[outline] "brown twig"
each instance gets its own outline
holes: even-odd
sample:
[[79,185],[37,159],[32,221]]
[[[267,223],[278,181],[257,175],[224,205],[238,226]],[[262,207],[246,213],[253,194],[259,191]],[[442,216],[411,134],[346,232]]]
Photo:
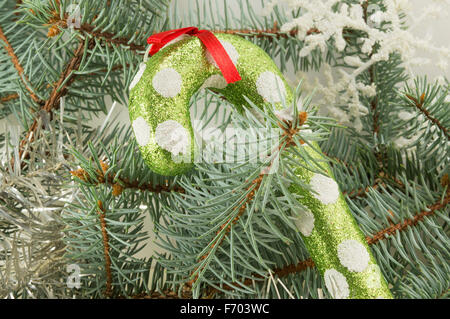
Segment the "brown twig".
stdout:
[[[267,37],[273,37],[282,38],[295,37],[298,33],[298,29],[293,29],[287,32],[284,32],[279,30],[277,21],[275,21],[273,27],[274,28],[261,30],[255,29],[239,29],[219,30],[215,30],[211,32],[220,33],[240,35],[246,35],[253,36],[258,38]],[[306,33],[306,35],[309,35],[321,33],[320,29],[314,28],[310,28]]]
[[18,98],[18,94],[16,93],[12,93],[14,94],[10,94],[6,96],[0,98],[0,103],[4,103],[14,99]]
[[380,185],[385,186],[385,185],[382,179],[378,178],[377,178],[371,186],[363,187],[359,189],[350,191],[342,191],[342,194],[347,196],[352,199],[359,197],[365,197],[371,188],[373,189],[377,189]]
[[[67,94],[69,86],[73,83],[75,76],[72,76],[69,80],[65,80],[71,75],[72,72],[77,70],[80,66],[85,47],[85,41],[81,40],[72,58],[61,73],[59,78],[54,87],[48,99],[42,103],[42,109],[50,113],[55,109],[59,108],[61,96],[62,97]],[[29,158],[29,151],[25,151],[26,145],[33,142],[35,138],[36,131],[38,127],[38,119],[35,118],[24,139],[22,139],[19,145],[19,160],[25,159]],[[91,39],[88,43],[88,48],[91,49],[94,43]],[[14,157],[11,160],[11,166],[14,167]],[[23,165],[22,161],[21,165]]]
[[381,186],[386,188],[386,182],[389,181],[395,183],[397,187],[402,188],[404,188],[404,184],[399,180],[396,178],[392,176],[390,176],[381,171],[378,176],[374,181],[374,182],[371,186],[363,187],[359,189],[350,191],[343,191],[342,193],[352,199],[359,197],[365,197],[367,196],[370,189],[377,189]]
[[[130,39],[123,37],[116,37],[115,33],[107,32],[103,32],[96,30],[94,32],[95,26],[90,24],[86,23],[75,29],[88,33],[95,38],[101,38],[107,42],[110,43],[127,46],[133,51],[145,51],[146,47],[145,45],[133,43],[130,43]],[[283,32],[278,29],[277,22],[275,22],[272,29],[257,30],[247,29],[214,30],[211,32],[219,33],[241,35],[248,35],[253,36],[259,38],[265,37],[272,38],[270,37],[284,38],[296,36],[298,34],[298,30],[295,29],[287,32]],[[320,31],[316,28],[312,28],[305,34],[310,35],[320,33]],[[150,35],[156,32],[150,32],[149,35]]]
[[38,104],[42,104],[43,102],[34,92],[29,85],[29,80],[25,73],[24,75],[24,70],[20,63],[18,58],[11,44],[7,38],[4,32],[2,27],[0,25],[0,38],[4,43],[3,47],[6,51],[10,57],[12,62],[20,77],[25,87],[30,94],[30,96],[33,100],[35,102]]
[[93,180],[85,170],[81,168],[73,171],[70,171],[71,175],[76,177],[80,179],[85,182],[95,185],[102,184],[108,184],[112,185],[112,193],[114,196],[118,196],[122,193],[124,189],[135,189],[143,191],[148,191],[156,193],[167,192],[175,191],[174,192],[184,193],[185,191],[181,186],[176,185],[171,188],[168,185],[167,180],[165,185],[157,185],[155,186],[150,183],[142,183],[138,181],[130,181],[125,178],[117,177],[108,173],[107,174],[108,166],[105,162],[99,161],[103,171],[97,170],[97,174]]
[[448,195],[444,198],[443,203],[439,202],[427,207],[427,210],[421,212],[417,214],[412,218],[407,219],[400,223],[398,223],[382,230],[381,230],[372,236],[367,236],[366,239],[369,245],[375,244],[376,243],[399,231],[399,232],[411,226],[415,226],[419,221],[423,220],[424,217],[433,215],[436,211],[441,209],[445,207],[450,201],[450,196]]
[[112,293],[112,281],[111,264],[111,260],[109,252],[109,237],[107,231],[107,224],[105,218],[106,214],[104,209],[103,204],[99,199],[97,203],[98,207],[97,212],[99,216],[102,235],[103,239],[104,251],[105,263],[106,281],[106,285],[105,296],[109,297]]
[[137,43],[130,43],[130,39],[123,37],[115,37],[115,34],[110,32],[103,32],[96,30],[94,30],[95,26],[86,23],[82,25],[81,24],[80,28],[75,28],[78,30],[83,31],[89,34],[93,37],[97,38],[101,38],[105,40],[106,42],[111,43],[117,45],[122,45],[127,46],[133,51],[145,51],[146,47],[145,45],[135,44]]
[[436,118],[432,117],[430,113],[423,106],[423,104],[425,100],[425,94],[423,93],[420,98],[420,101],[410,95],[406,94],[406,97],[412,101],[417,109],[423,114],[425,115],[425,117],[438,127],[444,134],[447,138],[448,139],[450,140],[450,135],[447,130],[447,128],[442,125]]
[[[72,75],[70,74],[77,70],[80,66],[85,48],[85,41],[81,41],[74,53],[74,55],[65,68],[61,74],[52,91],[49,98],[44,105],[43,109],[50,113],[54,109],[59,107],[60,98],[67,94],[68,88],[74,81],[75,77],[76,76],[72,76],[68,81],[67,78]],[[91,39],[88,43],[88,49],[92,49],[94,45],[94,41]],[[62,85],[65,80],[66,82]]]

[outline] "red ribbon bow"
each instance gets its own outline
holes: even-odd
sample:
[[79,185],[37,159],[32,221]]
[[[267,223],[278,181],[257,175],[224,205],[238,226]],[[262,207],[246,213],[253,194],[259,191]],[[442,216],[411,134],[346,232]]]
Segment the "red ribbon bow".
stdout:
[[213,33],[207,30],[200,30],[195,27],[187,27],[179,29],[167,31],[155,34],[151,36],[147,39],[147,43],[152,45],[149,53],[152,55],[156,53],[166,44],[172,40],[184,34],[198,37],[205,46],[217,64],[228,84],[241,80],[241,78],[234,64],[226,51],[220,42]]

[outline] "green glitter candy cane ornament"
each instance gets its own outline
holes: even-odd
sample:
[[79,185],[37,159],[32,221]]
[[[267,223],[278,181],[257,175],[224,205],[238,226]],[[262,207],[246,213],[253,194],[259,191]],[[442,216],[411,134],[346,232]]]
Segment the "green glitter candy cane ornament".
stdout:
[[[212,55],[204,38],[197,35],[205,30],[199,31],[195,28],[186,28],[169,32],[165,32],[153,49],[155,54],[146,62],[142,63],[130,86],[129,109],[131,123],[140,150],[147,165],[156,173],[172,176],[184,173],[193,167],[194,151],[194,134],[190,119],[189,102],[192,95],[201,88],[208,87],[220,91],[240,112],[247,103],[244,99],[243,94],[261,109],[265,105],[273,105],[277,108],[281,108],[282,96],[290,104],[293,99],[293,92],[272,59],[259,47],[239,36],[227,34],[213,34],[207,31],[226,53],[225,62],[231,62],[240,75],[240,80],[229,81],[229,72],[226,81],[223,69],[224,59],[216,54]],[[375,298],[388,299],[392,298],[387,284],[370,250],[363,234],[351,213],[332,175],[329,165],[322,162],[322,167],[328,172],[328,176],[316,173],[299,165],[295,172],[302,181],[310,185],[312,192],[297,185],[289,187],[291,192],[301,195],[301,206],[306,208],[295,212],[297,227],[317,268],[323,277],[327,289],[333,298]],[[309,146],[303,146],[310,156],[319,159],[320,155]]]

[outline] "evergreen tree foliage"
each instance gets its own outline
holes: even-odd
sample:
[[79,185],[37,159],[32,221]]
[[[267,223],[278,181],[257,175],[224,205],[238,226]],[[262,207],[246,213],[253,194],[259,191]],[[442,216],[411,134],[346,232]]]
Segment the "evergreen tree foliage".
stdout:
[[[298,36],[301,28],[286,29],[282,26],[302,19],[304,9],[274,4],[266,16],[255,14],[256,6],[270,6],[265,1],[235,0],[240,14],[231,11],[228,1],[190,1],[189,10],[179,10],[179,0],[23,0],[0,0],[0,118],[7,120],[6,131],[0,135],[0,146],[4,154],[0,167],[0,297],[5,298],[201,298],[331,298],[293,222],[299,203],[288,187],[294,184],[302,185],[293,172],[301,160],[314,166],[315,159],[291,145],[321,145],[321,160],[330,161],[333,173],[396,298],[448,298],[450,282],[449,215],[450,192],[449,187],[450,140],[449,83],[431,82],[425,77],[410,79],[401,52],[389,52],[386,58],[372,62],[373,55],[383,52],[383,46],[375,42],[370,53],[361,49],[360,39],[367,35],[359,29],[344,28],[345,49],[340,51],[336,38],[327,39],[323,48],[315,47],[307,55],[300,54],[309,42]],[[260,163],[244,156],[236,163],[198,161],[190,174],[174,177],[161,176],[149,170],[140,155],[130,125],[123,125],[113,114],[110,100],[127,105],[128,88],[147,49],[146,38],[153,33],[188,26],[239,35],[260,46],[274,59],[282,71],[318,71],[324,65],[355,70],[355,82],[374,89],[374,94],[356,93],[366,112],[359,112],[360,127],[344,126],[339,118],[325,117],[304,89],[305,83],[296,83],[296,101],[301,101],[301,109],[293,107],[295,119],[300,110],[308,113],[307,125],[298,121],[281,123],[271,109],[248,108],[243,114],[236,113],[228,101],[212,90],[201,90],[190,100],[192,117],[221,131],[231,126],[253,132],[250,141],[237,145],[237,154],[246,154],[252,143],[270,138],[257,129],[280,127],[286,133],[274,142],[279,150]],[[344,4],[361,6],[366,18],[369,4],[388,11],[387,0],[345,0],[336,2],[333,8],[337,14]],[[79,9],[81,20],[79,26],[68,23],[75,7]],[[261,170],[277,162],[276,174],[262,174]],[[387,21],[376,28],[387,35],[393,26]],[[147,244],[157,246],[151,257],[142,253]],[[357,58],[366,68],[359,69],[347,57]],[[80,288],[72,287],[77,279],[71,265],[79,271]],[[335,109],[349,110],[350,104],[336,102]],[[318,35],[322,30],[310,28],[305,36]],[[398,15],[400,26],[407,28],[403,14]],[[96,120],[103,113],[105,120]]]

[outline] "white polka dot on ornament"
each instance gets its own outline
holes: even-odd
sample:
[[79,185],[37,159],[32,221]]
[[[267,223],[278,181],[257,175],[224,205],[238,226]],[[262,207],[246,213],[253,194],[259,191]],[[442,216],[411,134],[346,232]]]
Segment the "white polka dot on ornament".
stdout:
[[266,71],[261,73],[256,82],[257,92],[262,96],[265,101],[272,103],[277,103],[282,101],[282,97],[286,95],[286,89],[283,80],[277,75],[270,71]]
[[345,277],[345,276],[338,271],[334,269],[329,269],[325,271],[324,276],[325,285],[327,289],[331,295],[334,299],[345,299],[349,297],[349,286]]
[[301,209],[297,210],[297,216],[296,214],[295,224],[299,230],[305,237],[309,237],[311,235],[314,228],[314,223],[315,219],[313,214],[312,213],[312,212],[307,209]]
[[139,116],[141,117],[139,117],[133,121],[132,126],[136,139],[137,143],[141,146],[144,146],[148,144],[150,140],[150,137],[151,131],[150,127],[143,117]]
[[214,74],[207,78],[203,84],[200,88],[200,89],[209,88],[216,88],[221,89],[225,88],[228,84],[223,76],[219,74]]
[[184,154],[188,151],[190,144],[190,140],[188,131],[179,123],[173,120],[169,120],[157,125],[155,132],[155,139],[158,145],[162,148],[170,152],[174,155]]
[[[223,40],[219,40],[228,55],[232,61],[234,65],[236,65],[238,61],[239,57],[239,54],[235,48],[232,44],[228,42]],[[218,66],[212,55],[211,55],[208,50],[206,53],[206,57],[209,63],[213,64],[217,69],[218,67]]]
[[338,257],[342,265],[351,271],[358,272],[362,272],[367,268],[370,258],[366,248],[363,244],[355,240],[345,240],[337,246]]
[[317,193],[312,193],[313,196],[318,199],[321,203],[326,205],[335,203],[339,197],[339,188],[336,182],[331,178],[317,173],[313,175],[310,181],[310,187]]
[[156,73],[153,78],[152,83],[154,88],[158,93],[164,97],[169,98],[174,97],[180,93],[182,84],[182,78],[180,74],[176,70],[172,68],[165,68]]

